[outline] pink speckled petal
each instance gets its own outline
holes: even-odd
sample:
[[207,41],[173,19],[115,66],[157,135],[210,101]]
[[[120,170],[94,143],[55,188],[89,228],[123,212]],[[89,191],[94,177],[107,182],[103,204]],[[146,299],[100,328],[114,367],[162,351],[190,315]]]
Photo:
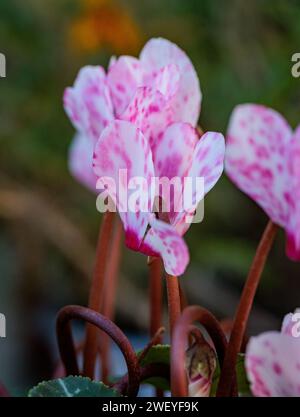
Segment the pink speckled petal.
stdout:
[[161,138],[157,143],[153,157],[155,172],[158,176],[162,177],[164,176],[170,179],[177,176],[182,177],[186,176],[192,164],[194,151],[198,141],[198,136],[196,131],[190,124],[184,123],[175,123],[166,128]]
[[152,150],[154,152],[156,144],[161,138],[165,130],[173,121],[173,113],[169,105],[169,100],[160,92],[149,87],[142,87],[137,90],[135,95],[128,107],[122,115],[120,119],[128,121],[136,125],[143,133],[149,142]]
[[291,198],[288,188],[289,180],[287,166],[287,150],[292,138],[292,130],[282,116],[276,112],[263,106],[247,104],[238,106],[234,111],[231,117],[227,139],[225,168],[226,172],[233,182],[259,205],[275,223],[285,227],[289,213],[289,202]]
[[138,59],[128,56],[122,56],[110,64],[107,78],[116,115],[118,118],[123,113],[132,99],[138,87],[143,86],[143,67]]
[[284,317],[281,329],[281,333],[292,336],[292,329],[293,329],[295,325],[295,321],[293,321],[293,319],[294,313],[289,313]]
[[289,212],[287,230],[287,254],[289,258],[296,261],[300,261],[300,125],[294,135],[288,150],[289,154],[288,165],[290,182],[289,180],[289,188],[290,192],[285,194],[289,197],[287,201]]
[[77,134],[74,138],[71,144],[69,154],[69,167],[72,174],[78,181],[88,188],[94,192],[96,192],[96,182],[97,178],[94,173],[92,167],[93,151],[94,149],[93,142],[91,139],[79,134]]
[[[157,193],[165,202],[170,201],[169,208],[169,219],[172,221],[180,209],[184,179],[187,175],[192,163],[194,151],[198,140],[198,136],[195,129],[190,125],[186,123],[175,123],[169,126],[158,141],[153,152],[153,158],[156,176],[159,178],[161,184]],[[170,188],[167,181],[165,188],[162,183],[166,180],[165,179],[170,181]]]
[[[151,198],[150,188],[151,178],[154,174],[154,170],[151,151],[148,142],[140,131],[131,123],[124,121],[114,121],[103,132],[95,147],[93,162],[94,171],[98,178],[105,177],[111,177],[115,182],[117,191],[120,187],[120,192],[117,194],[116,205],[124,225],[126,236],[126,245],[134,250],[138,250],[144,236],[148,224],[149,212],[152,208],[153,202]],[[140,185],[135,181],[134,177],[140,177],[145,183]],[[113,191],[108,188],[108,192],[115,201]],[[125,172],[119,170],[127,170],[126,177]]]
[[246,366],[247,374],[251,384],[251,389],[254,395],[260,397],[300,397],[300,338],[291,337],[291,336],[277,332],[268,332],[251,338],[246,351]]
[[[192,164],[187,176],[192,179],[192,197],[190,200],[191,205],[189,206],[185,205],[185,210],[177,215],[173,222],[174,225],[180,234],[186,233],[191,223],[188,220],[195,211],[195,209],[203,198],[205,194],[209,192],[217,182],[221,176],[224,168],[225,142],[223,135],[216,132],[206,132],[197,143],[194,151]],[[195,180],[198,178],[203,178],[204,184]]]
[[155,218],[154,216],[150,216],[149,220],[151,227],[146,236],[143,243],[140,248],[140,251],[148,255],[159,256],[162,258],[166,272],[171,275],[178,276],[183,274],[189,262],[189,253],[185,242],[179,235],[172,226]]
[[155,75],[152,81],[148,86],[152,87],[157,90],[161,92],[166,98],[171,99],[178,91],[180,80],[180,73],[176,64],[169,64],[159,70]]
[[198,78],[195,70],[190,60],[183,50],[173,43],[165,39],[157,38],[147,42],[140,54],[140,59],[142,63],[147,71],[145,85],[151,85],[149,80],[155,76],[160,69],[170,64],[176,64],[180,74],[180,78],[178,90],[172,100],[172,107],[174,111],[175,120],[190,123],[195,127],[199,118],[201,99],[202,97]]
[[114,119],[113,107],[108,87],[105,73],[102,67],[86,66],[80,70],[73,87],[67,88],[64,93],[64,106],[67,113],[75,128],[82,134],[96,140],[98,139],[102,131],[109,122]]

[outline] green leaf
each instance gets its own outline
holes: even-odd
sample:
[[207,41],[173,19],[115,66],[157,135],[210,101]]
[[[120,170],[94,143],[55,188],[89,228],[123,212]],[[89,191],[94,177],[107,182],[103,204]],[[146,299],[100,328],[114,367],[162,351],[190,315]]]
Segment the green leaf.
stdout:
[[105,385],[101,382],[96,382],[89,379],[89,378],[77,376],[67,376],[69,377],[56,379],[57,380],[44,381],[40,383],[35,387],[30,390],[28,394],[29,397],[120,397],[120,394],[115,390]]
[[148,364],[157,363],[161,363],[169,365],[170,363],[170,345],[155,345],[151,347],[151,348],[144,357],[141,362],[141,366],[150,365]]
[[[155,345],[149,350],[145,356],[141,361],[141,366],[144,366],[156,363],[160,363],[168,365],[170,364],[170,345]],[[142,382],[148,384],[149,384],[157,388],[164,390],[170,390],[170,385],[169,381],[165,380],[164,378],[156,377],[152,377]]]
[[[238,357],[236,365],[237,382],[239,395],[244,396],[251,396],[250,386],[249,382],[247,378],[244,361],[245,359],[245,355],[243,354],[239,354]],[[217,367],[213,378],[211,391],[210,396],[215,396],[220,375],[220,367],[217,363]]]

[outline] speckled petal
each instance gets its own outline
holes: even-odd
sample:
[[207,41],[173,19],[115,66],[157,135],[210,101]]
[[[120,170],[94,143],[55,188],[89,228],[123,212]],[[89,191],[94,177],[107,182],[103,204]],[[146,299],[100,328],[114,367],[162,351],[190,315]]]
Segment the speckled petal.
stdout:
[[82,134],[94,140],[98,139],[102,131],[110,121],[114,119],[113,107],[108,87],[105,73],[102,67],[92,66],[86,66],[80,70],[73,87],[67,88],[64,93],[64,106],[67,113],[75,128]]
[[160,69],[170,64],[176,64],[178,68],[180,75],[179,87],[177,92],[172,100],[172,108],[174,112],[175,121],[191,123],[195,127],[199,118],[201,99],[202,97],[198,78],[195,70],[190,60],[183,50],[173,43],[165,39],[160,38],[156,38],[148,41],[141,52],[140,57],[141,62],[147,70],[147,76],[146,85],[150,85],[148,80],[154,77]]
[[289,258],[296,261],[300,261],[300,125],[296,131],[289,147],[289,157],[288,164],[290,181],[289,182],[290,192],[285,193],[288,197],[287,201],[289,213],[288,218],[288,224],[286,229],[287,233],[287,254]]
[[[173,223],[176,227],[179,233],[183,234],[187,231],[191,223],[186,219],[194,213],[195,209],[206,193],[207,194],[217,182],[221,176],[224,168],[225,145],[225,141],[222,134],[215,132],[206,132],[197,143],[195,148],[191,167],[188,172],[187,176],[193,180],[192,196],[190,200],[192,204],[188,208],[185,203],[185,210],[177,215]],[[204,184],[195,180],[198,178],[203,178]]]
[[120,119],[128,121],[136,125],[143,133],[149,142],[152,150],[154,152],[158,142],[160,141],[166,129],[173,121],[173,114],[171,109],[169,106],[169,100],[160,92],[149,87],[142,87],[137,90],[135,95],[128,107],[122,115]]
[[157,144],[153,152],[153,158],[156,176],[159,178],[160,182],[158,193],[165,203],[169,201],[168,209],[170,209],[169,214],[170,222],[175,218],[182,205],[182,192],[184,183],[184,179],[187,175],[192,163],[194,151],[198,140],[198,136],[195,129],[190,125],[186,123],[174,123],[168,127]]
[[300,397],[300,338],[291,337],[291,336],[277,332],[267,332],[256,337],[252,337],[247,347],[246,356],[246,366],[247,374],[251,384],[251,389],[254,395],[260,397]]
[[118,117],[124,112],[136,92],[137,88],[143,86],[143,68],[139,60],[133,57],[127,56],[122,56],[110,64],[107,78],[116,115]]
[[72,174],[77,180],[92,191],[96,192],[96,182],[97,178],[93,172],[92,163],[94,146],[93,145],[93,141],[89,138],[83,135],[77,134],[74,138],[71,144],[69,154],[69,167]]
[[[116,203],[118,211],[123,222],[126,236],[126,245],[134,250],[138,251],[148,225],[149,212],[152,207],[153,201],[149,192],[151,179],[154,175],[154,170],[151,151],[148,143],[141,131],[132,124],[125,121],[114,121],[103,132],[96,145],[93,160],[94,171],[98,178],[105,177],[110,177],[115,181],[116,189],[121,191],[117,195]],[[132,188],[129,183],[136,184],[135,177],[143,178],[146,182],[142,188]]]
[[247,104],[238,106],[234,111],[231,117],[227,138],[225,169],[227,174],[238,187],[260,205],[270,218],[276,223],[284,227],[287,223],[291,198],[289,187],[288,161],[288,154],[287,150],[292,138],[292,131],[285,119],[275,111],[260,105]]
[[143,243],[140,248],[140,251],[148,255],[155,256],[159,256],[162,258],[166,272],[171,275],[175,276],[179,276],[183,274],[189,262],[189,253],[185,242],[171,225],[156,219],[154,216],[150,216],[149,220],[151,227],[146,236]]

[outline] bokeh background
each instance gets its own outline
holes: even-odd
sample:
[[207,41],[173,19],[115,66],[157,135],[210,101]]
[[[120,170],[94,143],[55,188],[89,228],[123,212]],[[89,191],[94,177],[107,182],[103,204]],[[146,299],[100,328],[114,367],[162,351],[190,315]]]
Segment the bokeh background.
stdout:
[[[79,68],[87,64],[100,64],[106,66],[111,55],[128,54],[137,55],[143,44],[151,37],[162,36],[174,41],[189,54],[198,72],[204,97],[200,121],[203,130],[219,130],[225,133],[230,113],[236,104],[244,102],[259,102],[273,107],[284,114],[294,128],[300,120],[300,80],[291,77],[291,56],[300,49],[300,4],[298,0],[226,0],[26,0],[0,0],[0,51],[7,56],[7,78],[0,81],[0,312],[7,315],[7,339],[0,339],[0,377],[14,393],[24,394],[27,388],[45,378],[50,378],[57,355],[55,336],[55,314],[65,304],[86,304],[98,230],[101,219],[95,208],[95,196],[78,184],[69,174],[67,161],[68,149],[74,131],[63,111],[62,96],[65,86],[72,85]],[[210,309],[220,318],[232,317],[257,244],[267,220],[263,212],[224,177],[206,198],[204,223],[193,225],[187,236],[191,254],[191,264],[182,281],[190,303],[198,303]],[[300,266],[287,260],[284,251],[284,237],[282,231],[277,238],[265,271],[250,321],[249,334],[279,327],[281,316],[299,306]],[[117,323],[136,338],[147,334],[148,315],[146,259],[142,256],[124,249],[117,303]]]

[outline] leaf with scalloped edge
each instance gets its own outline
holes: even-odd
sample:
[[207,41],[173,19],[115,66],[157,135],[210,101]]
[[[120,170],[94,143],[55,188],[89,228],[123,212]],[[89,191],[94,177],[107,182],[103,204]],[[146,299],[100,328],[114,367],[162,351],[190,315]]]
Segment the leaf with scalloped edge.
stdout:
[[44,381],[40,383],[36,386],[31,389],[28,394],[29,397],[120,397],[120,394],[115,390],[107,386],[101,382],[92,381],[92,380],[86,377],[74,376],[67,376],[69,377],[56,379],[48,381]]

